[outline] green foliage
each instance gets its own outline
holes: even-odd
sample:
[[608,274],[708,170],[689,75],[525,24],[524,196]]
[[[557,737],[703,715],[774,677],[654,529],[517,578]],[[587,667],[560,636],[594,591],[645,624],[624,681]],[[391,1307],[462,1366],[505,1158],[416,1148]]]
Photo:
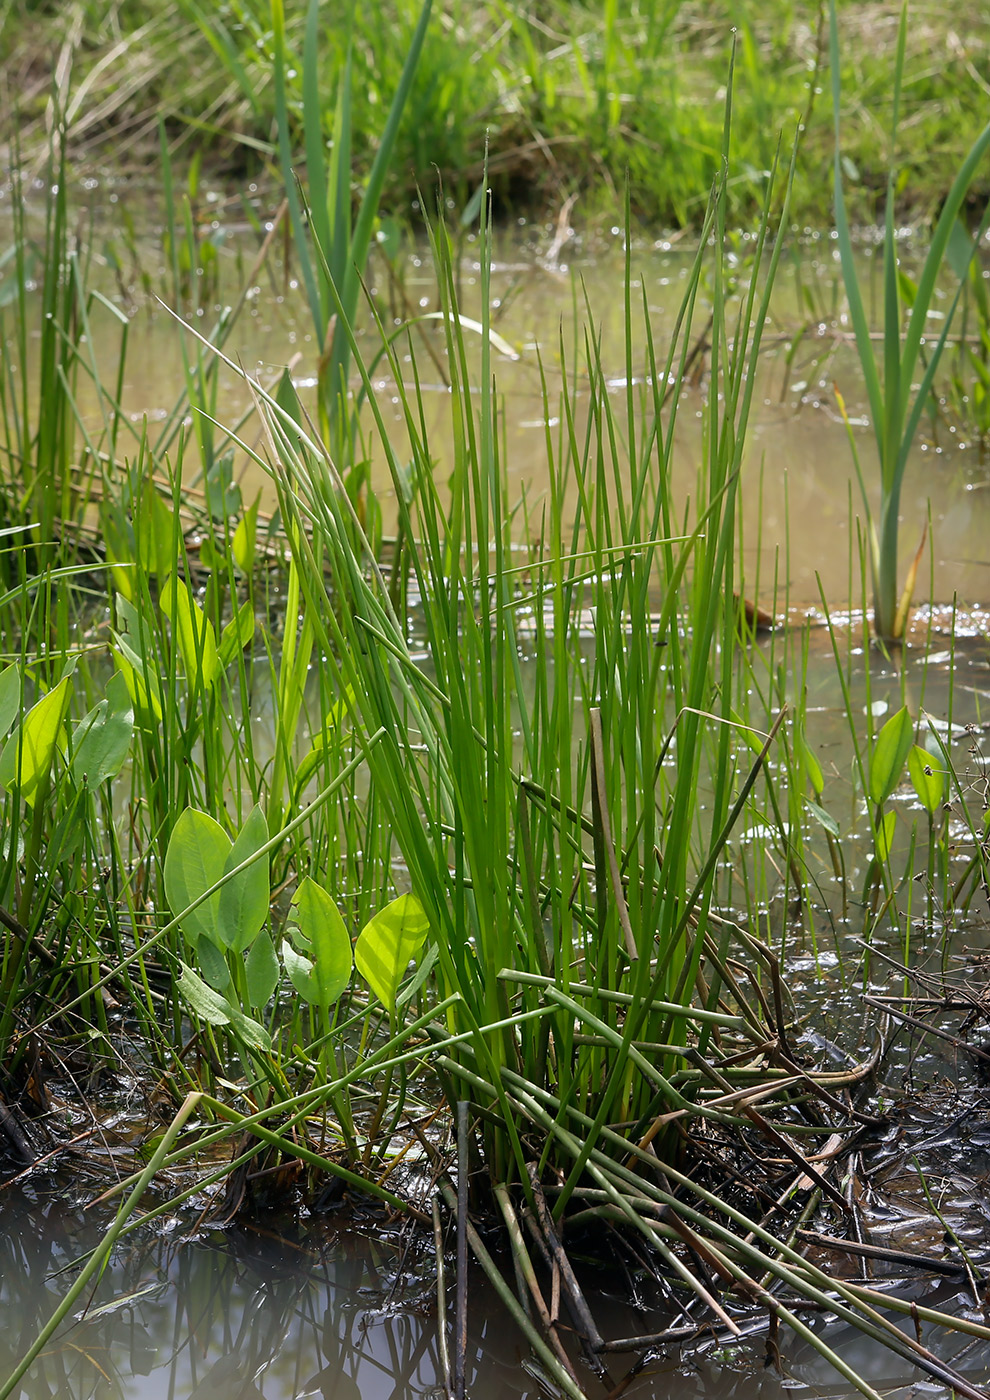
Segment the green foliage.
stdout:
[[905,762],[912,747],[914,726],[906,705],[887,720],[877,736],[870,759],[869,778],[869,795],[873,802],[879,805],[887,800],[900,782]]
[[395,1011],[397,990],[409,964],[417,959],[426,941],[430,927],[428,915],[415,895],[406,894],[400,896],[375,915],[361,931],[354,949],[354,961],[359,971],[384,1006],[391,1012]]
[[217,942],[220,898],[219,890],[200,903],[201,897],[219,883],[233,843],[219,824],[207,814],[187,807],[178,817],[173,827],[164,864],[164,882],[166,897],[193,949],[202,936]]
[[[875,523],[855,446],[854,461],[870,535],[875,631],[885,641],[903,636],[914,583],[914,569],[909,571],[906,588],[899,595],[897,585],[901,490],[910,449],[929,398],[959,297],[958,289],[942,321],[939,335],[927,347],[917,386],[919,359],[926,337],[927,321],[959,215],[990,146],[990,124],[986,125],[956,169],[933,233],[917,287],[913,289],[906,329],[902,327],[903,285],[899,270],[896,216],[897,169],[895,164],[908,23],[907,3],[902,8],[895,66],[884,233],[882,356],[877,359],[859,283],[844,191],[843,151],[840,133],[841,97],[841,67],[835,0],[830,0],[830,58],[834,120],[834,192],[836,229],[850,316],[869,402],[880,477],[880,516]],[[965,266],[967,272],[990,219],[989,203],[976,238],[970,242]],[[954,268],[961,274],[964,263],[957,258]]]
[[0,755],[0,785],[19,794],[22,800],[32,807],[46,789],[56,750],[68,712],[70,696],[70,679],[66,676],[28,711],[7,740]]
[[73,728],[70,771],[76,784],[95,790],[103,783],[117,776],[129,753],[134,727],[134,711],[123,675],[116,673],[107,683],[104,698]]
[[295,916],[295,937],[306,952],[298,951],[288,939],[282,942],[282,955],[286,970],[295,989],[305,1001],[324,1010],[335,1004],[350,981],[353,959],[350,939],[336,905],[324,889],[307,876],[300,884],[293,897]]
[[911,781],[920,802],[930,817],[934,816],[943,800],[946,784],[946,774],[939,761],[919,745],[913,745],[908,755],[908,768]]

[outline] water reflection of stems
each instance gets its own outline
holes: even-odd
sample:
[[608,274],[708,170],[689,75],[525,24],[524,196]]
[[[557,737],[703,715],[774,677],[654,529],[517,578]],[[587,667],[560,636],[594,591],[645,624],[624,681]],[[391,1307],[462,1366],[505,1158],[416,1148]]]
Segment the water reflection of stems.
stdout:
[[38,1357],[87,1287],[102,1271],[118,1238],[129,1220],[137,1209],[144,1194],[159,1171],[186,1123],[199,1106],[203,1096],[196,1091],[188,1095],[159,1142],[146,1168],[140,1173],[131,1192],[120,1208],[114,1221],[103,1240],[85,1263],[76,1280],[13,1372],[0,1386],[0,1400],[8,1400],[33,1362]]

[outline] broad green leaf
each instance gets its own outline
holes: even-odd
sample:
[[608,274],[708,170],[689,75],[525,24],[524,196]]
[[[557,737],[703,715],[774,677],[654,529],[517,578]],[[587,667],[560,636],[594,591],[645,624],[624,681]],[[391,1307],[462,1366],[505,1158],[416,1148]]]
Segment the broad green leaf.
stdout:
[[397,989],[409,963],[417,957],[425,942],[429,931],[428,917],[419,900],[411,893],[399,897],[374,916],[360,933],[354,951],[355,963],[376,996],[390,1011],[394,1009]]
[[913,722],[906,706],[897,711],[883,726],[877,736],[869,768],[869,795],[874,803],[880,804],[887,800],[898,784],[913,741]]
[[194,1013],[209,1025],[222,1026],[230,1024],[234,1009],[224,996],[210,987],[186,964],[180,961],[181,973],[178,985],[180,992]]
[[240,607],[222,631],[218,653],[219,666],[224,670],[233,661],[239,651],[243,650],[251,641],[254,635],[256,624],[255,616],[251,602],[247,600]]
[[159,724],[163,716],[163,708],[161,688],[158,676],[152,667],[146,667],[140,656],[133,649],[128,638],[115,633],[113,637],[114,644],[113,649],[116,662],[124,680],[135,710],[146,726],[150,724]]
[[882,864],[888,861],[893,840],[896,823],[896,811],[892,809],[885,812],[876,832],[875,846],[876,857]]
[[809,812],[819,824],[837,840],[840,835],[840,830],[838,824],[831,814],[819,805],[806,797],[805,802]]
[[[268,915],[270,899],[269,861],[266,855],[256,860],[221,888],[217,924],[218,938],[222,945],[235,952],[244,952],[256,938]],[[226,859],[223,874],[231,871],[248,859],[268,842],[269,835],[265,818],[260,806],[256,806],[248,816]]]
[[0,671],[0,737],[7,732],[19,713],[21,702],[21,686],[20,669],[15,663]]
[[[213,818],[199,810],[187,808],[177,819],[171,835],[166,855],[164,870],[165,892],[173,915],[178,917],[201,895],[219,881],[232,848],[230,838]],[[221,891],[217,892],[181,920],[182,931],[193,945],[203,934],[217,942]]]
[[235,562],[243,574],[250,575],[253,571],[256,554],[256,544],[257,522],[261,497],[260,491],[251,506],[246,510],[234,533],[232,547]]
[[204,976],[209,985],[219,991],[226,992],[231,985],[231,972],[224,952],[214,941],[212,937],[204,934],[195,944],[196,954]]
[[303,976],[299,963],[295,963],[298,972],[293,976],[290,958],[286,964],[296,989],[309,1003],[327,1008],[338,1000],[350,980],[353,962],[350,939],[338,909],[326,891],[308,877],[300,883],[292,901],[298,928],[312,955],[310,969],[305,978],[305,990],[296,979]]
[[116,776],[127,756],[134,727],[134,710],[124,675],[118,671],[108,682],[104,698],[73,730],[73,752],[70,770],[75,784],[94,790],[107,780]]
[[68,675],[28,711],[20,725],[14,730],[0,754],[0,784],[9,790],[18,786],[22,799],[32,807],[40,788],[47,778],[66,716],[71,696]]
[[295,990],[305,1003],[319,1005],[319,987],[315,977],[313,961],[296,951],[288,939],[284,939],[281,945],[281,954],[286,971]]
[[187,679],[196,690],[212,686],[219,669],[215,629],[193,597],[188,582],[170,577],[162,588],[161,601],[162,609],[172,622]]
[[181,993],[189,1006],[198,1017],[209,1024],[217,1026],[228,1026],[247,1047],[267,1053],[271,1052],[271,1040],[265,1028],[238,1010],[223,996],[206,985],[187,964],[179,962],[182,970],[178,985]]
[[922,747],[916,745],[911,748],[908,757],[908,769],[912,784],[919,799],[929,815],[933,815],[942,801],[945,788],[945,773],[940,761],[936,759]]
[[270,935],[263,931],[261,935],[254,940],[246,961],[246,973],[248,1000],[251,1007],[260,1010],[267,1005],[278,984],[279,978],[279,962]]

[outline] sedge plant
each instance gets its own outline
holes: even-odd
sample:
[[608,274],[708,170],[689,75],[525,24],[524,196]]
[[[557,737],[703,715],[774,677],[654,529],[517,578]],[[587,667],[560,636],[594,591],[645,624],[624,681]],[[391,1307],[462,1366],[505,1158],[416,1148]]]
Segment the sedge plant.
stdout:
[[[990,123],[979,135],[959,167],[941,209],[916,286],[910,288],[910,313],[903,327],[904,281],[899,265],[895,207],[897,172],[892,154],[888,175],[884,220],[882,346],[879,358],[874,349],[860,287],[843,186],[843,157],[840,128],[841,101],[840,56],[835,0],[830,1],[830,55],[834,120],[834,205],[837,236],[848,308],[865,385],[876,446],[880,491],[879,518],[872,511],[865,479],[851,431],[850,440],[869,533],[875,633],[884,642],[903,637],[921,549],[900,592],[898,588],[898,552],[901,491],[910,451],[930,397],[957,303],[969,269],[990,220],[989,204],[975,238],[969,239],[965,258],[959,256],[957,219],[990,145]],[[951,266],[959,281],[936,338],[925,334],[951,243],[957,244]],[[897,143],[909,8],[902,6],[894,71],[890,143],[892,153]]]

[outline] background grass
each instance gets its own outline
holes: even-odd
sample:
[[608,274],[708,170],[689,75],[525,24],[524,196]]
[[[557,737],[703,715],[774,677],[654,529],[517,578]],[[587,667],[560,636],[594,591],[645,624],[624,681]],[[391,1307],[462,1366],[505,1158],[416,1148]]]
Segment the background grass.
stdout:
[[[436,6],[397,144],[384,207],[408,212],[419,191],[441,182],[454,211],[468,210],[481,178],[486,142],[497,213],[544,214],[578,194],[578,217],[616,215],[628,170],[637,217],[667,225],[699,226],[718,165],[726,59],[733,28],[739,41],[730,219],[745,222],[757,218],[779,129],[790,135],[800,118],[807,126],[791,207],[795,221],[818,225],[831,223],[831,128],[819,5],[780,0],[693,4],[680,0],[616,0],[603,4],[447,0]],[[55,71],[75,160],[144,172],[161,116],[174,154],[202,154],[214,172],[238,181],[274,164],[273,24],[266,0],[232,0],[222,5],[94,0],[72,8],[10,0],[0,13],[3,104],[20,122],[25,145],[44,138]],[[910,7],[901,127],[899,209],[902,217],[924,220],[938,207],[957,165],[983,125],[990,86],[990,38],[982,5],[968,0],[959,7],[917,2]],[[889,162],[889,108],[899,6],[872,3],[840,5],[844,153],[850,214],[865,222],[880,218]],[[361,184],[374,158],[377,132],[394,93],[420,8],[418,0],[376,0],[354,7],[338,2],[321,6],[321,89],[333,94],[351,43],[355,180]],[[290,114],[301,132],[304,5],[286,6]],[[326,137],[330,140],[334,103],[326,104]],[[974,199],[990,187],[986,172]]]

